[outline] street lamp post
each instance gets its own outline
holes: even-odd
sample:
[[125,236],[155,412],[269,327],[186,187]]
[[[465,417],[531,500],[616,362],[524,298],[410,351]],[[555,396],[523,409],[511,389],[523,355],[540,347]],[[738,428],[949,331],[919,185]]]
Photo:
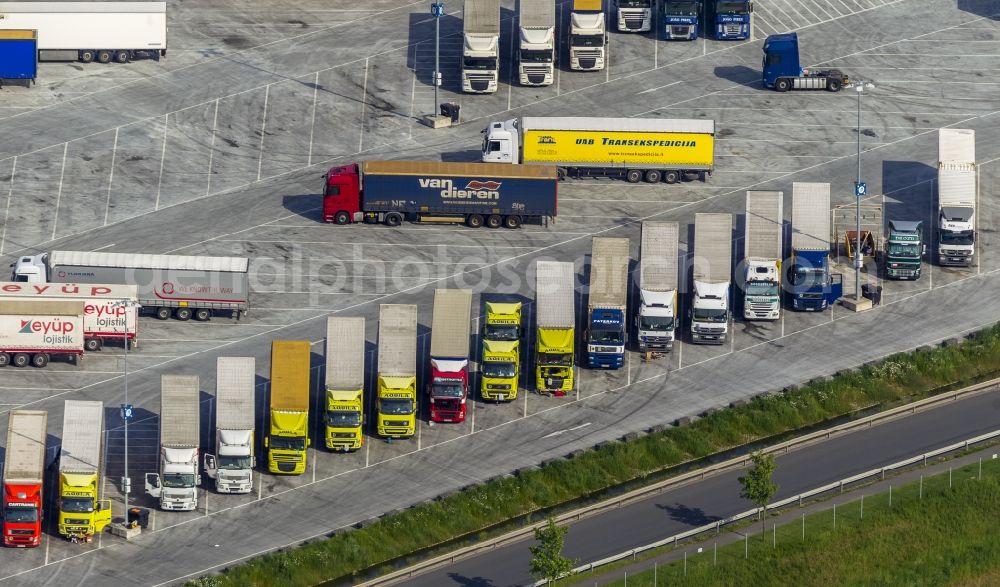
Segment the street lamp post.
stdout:
[[444,13],[444,2],[434,2],[431,6],[431,10],[435,23],[435,64],[433,81],[434,91],[434,104],[432,110],[432,114],[437,112],[439,101],[439,88],[441,81],[440,64],[439,60],[440,50],[440,20]]
[[855,255],[855,301],[861,300],[861,270],[862,266],[861,233],[861,198],[866,192],[866,188],[861,179],[861,96],[865,87],[874,88],[874,84],[867,82],[857,82],[856,86],[857,98],[857,177],[855,185],[856,207],[856,232]]
[[112,306],[124,309],[123,323],[124,369],[124,402],[121,406],[121,416],[124,422],[124,470],[121,484],[124,498],[124,524],[128,527],[129,495],[131,487],[128,471],[128,425],[132,415],[132,407],[128,402],[128,373],[127,360],[130,343],[128,336],[128,322],[130,310],[137,305],[133,300],[127,299],[116,302]]

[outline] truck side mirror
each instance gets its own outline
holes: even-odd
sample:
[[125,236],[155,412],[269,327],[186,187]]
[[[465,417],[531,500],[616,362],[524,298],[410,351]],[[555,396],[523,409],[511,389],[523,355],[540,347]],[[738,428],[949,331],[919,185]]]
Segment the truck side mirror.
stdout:
[[251,458],[251,468],[255,468],[257,464],[255,455],[254,457],[253,455]]
[[198,475],[196,479],[196,485],[201,485],[202,481],[202,479],[201,475]]
[[217,461],[215,455],[206,453],[204,456],[204,465],[203,465],[205,472],[210,478],[215,479],[217,475]]
[[310,438],[306,438],[305,445],[307,447],[311,446],[311,440]]
[[159,498],[161,494],[160,479],[158,473],[145,473],[145,489],[146,493],[155,498]]
[[269,446],[269,438],[265,436],[263,440],[263,446],[266,448],[270,447]]

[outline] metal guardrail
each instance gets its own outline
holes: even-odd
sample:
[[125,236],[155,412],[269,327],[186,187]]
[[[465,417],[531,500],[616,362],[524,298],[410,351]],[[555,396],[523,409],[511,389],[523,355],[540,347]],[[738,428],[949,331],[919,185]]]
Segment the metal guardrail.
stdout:
[[[574,568],[569,575],[590,571],[596,568],[635,556],[644,552],[672,544],[676,545],[681,541],[708,532],[718,532],[723,526],[759,515],[762,509],[769,511],[778,509],[797,502],[800,506],[803,500],[835,490],[842,490],[845,486],[879,476],[884,479],[886,472],[898,469],[922,462],[926,463],[927,459],[932,458],[958,450],[964,450],[976,444],[1000,437],[1000,429],[978,436],[876,469],[870,470],[808,491],[767,505],[765,508],[754,508],[715,522],[668,537],[653,543],[642,546]],[[548,584],[547,579],[533,584],[538,587]]]
[[[987,390],[1000,384],[1000,377],[961,389],[940,394],[823,430],[816,431],[769,447],[762,452],[769,454],[786,453],[793,449],[841,435],[859,428],[871,427],[876,423],[910,414]],[[650,485],[641,487],[616,497],[555,516],[554,520],[558,524],[574,522],[600,514],[606,510],[619,508],[630,503],[693,481],[701,480],[711,475],[746,466],[750,457],[744,455],[680,474]],[[379,587],[397,584],[415,576],[532,536],[535,529],[547,525],[547,520],[522,527],[494,538],[454,550],[358,584],[361,587]],[[705,532],[706,528],[696,528],[663,540],[652,546],[641,547],[646,550],[684,539]],[[633,551],[583,566],[583,571],[634,555]],[[745,517],[748,511],[708,525],[713,529]],[[759,510],[755,508],[748,515],[755,515]],[[879,470],[891,470],[892,465]],[[682,466],[688,463],[680,463],[671,467]],[[918,460],[927,455],[921,455]]]

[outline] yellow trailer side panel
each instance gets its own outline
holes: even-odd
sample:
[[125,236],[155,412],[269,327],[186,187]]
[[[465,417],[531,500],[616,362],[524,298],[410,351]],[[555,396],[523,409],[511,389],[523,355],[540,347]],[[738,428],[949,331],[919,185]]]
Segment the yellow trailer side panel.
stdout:
[[652,165],[711,169],[714,159],[714,136],[707,134],[685,133],[668,133],[556,130],[526,130],[524,134],[523,163],[589,163],[603,166]]

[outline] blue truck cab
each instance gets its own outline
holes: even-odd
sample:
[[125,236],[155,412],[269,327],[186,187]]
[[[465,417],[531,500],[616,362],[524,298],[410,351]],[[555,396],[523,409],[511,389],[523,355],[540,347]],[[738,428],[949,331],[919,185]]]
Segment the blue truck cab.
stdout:
[[749,0],[708,0],[708,11],[706,27],[710,24],[712,28],[712,36],[717,40],[745,40],[750,38],[750,15],[753,10],[753,2]]
[[699,17],[702,12],[702,2],[698,0],[663,0],[661,7],[661,16],[665,40],[694,40],[698,39]]
[[823,311],[834,303],[843,295],[842,274],[830,274],[829,250],[816,250],[794,251],[787,278],[791,289],[792,309],[799,311]]
[[27,80],[29,84],[34,82],[37,76],[37,31],[33,29],[0,29],[0,88],[4,79]]
[[848,76],[836,69],[826,70],[804,70],[800,64],[797,34],[793,32],[767,36],[763,46],[762,79],[764,87],[774,89],[780,92],[803,89],[838,91],[849,84]]
[[588,366],[592,368],[621,369],[624,364],[624,354],[626,338],[624,313],[619,309],[599,308],[592,310],[589,318],[588,333]]

